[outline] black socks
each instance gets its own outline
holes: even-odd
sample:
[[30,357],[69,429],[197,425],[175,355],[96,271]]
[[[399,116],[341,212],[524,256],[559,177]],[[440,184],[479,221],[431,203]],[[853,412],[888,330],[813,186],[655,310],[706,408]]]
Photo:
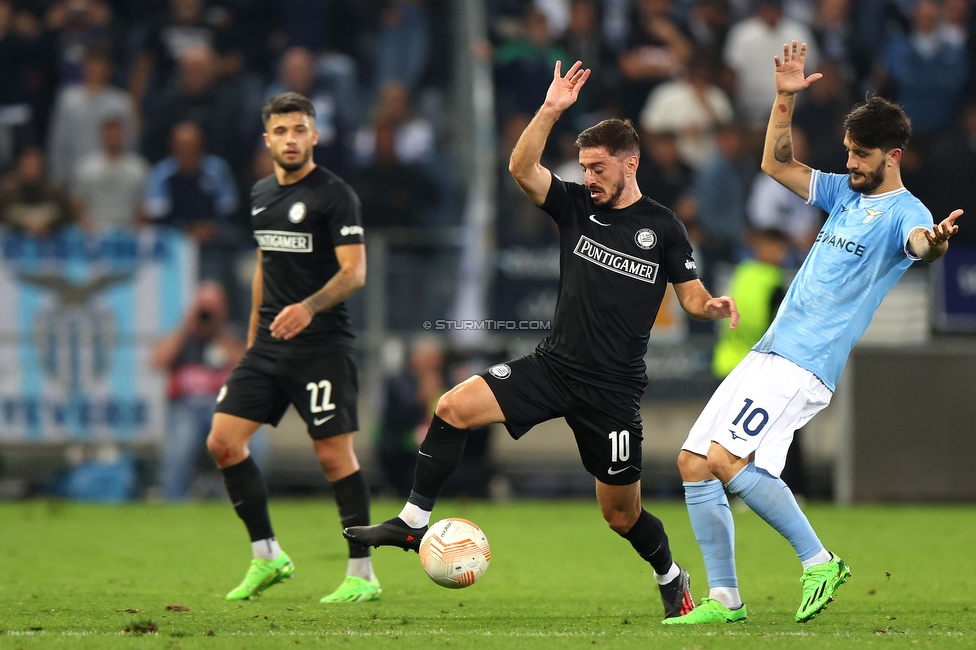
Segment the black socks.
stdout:
[[221,469],[227,491],[235,510],[246,526],[252,542],[274,537],[268,510],[268,498],[267,489],[260,472],[252,457],[248,456],[243,462]]
[[435,414],[418,454],[413,489],[408,501],[426,510],[432,510],[435,501],[443,485],[459,465],[463,452],[468,430],[453,427]]
[[659,519],[642,509],[641,514],[628,533],[622,536],[629,541],[641,557],[651,564],[657,574],[664,575],[670,570],[672,563],[672,556],[663,524]]
[[[358,471],[331,484],[334,490],[342,527],[361,526],[367,526],[370,522],[370,496],[369,489],[362,472]],[[369,548],[348,540],[350,558],[356,558],[369,557],[370,553]]]

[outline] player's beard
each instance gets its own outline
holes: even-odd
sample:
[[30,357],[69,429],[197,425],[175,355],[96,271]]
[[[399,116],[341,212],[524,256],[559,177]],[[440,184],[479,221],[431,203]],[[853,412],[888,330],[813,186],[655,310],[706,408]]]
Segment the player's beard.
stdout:
[[855,175],[849,172],[850,174],[848,181],[849,188],[854,191],[864,194],[870,194],[879,187],[886,180],[886,170],[883,162],[875,170],[864,172],[860,172],[859,180],[855,181]]
[[287,172],[294,172],[300,170],[308,161],[311,157],[313,149],[309,148],[300,159],[292,162],[285,161],[282,156],[274,155],[272,156],[275,163],[280,167]]
[[608,193],[604,190],[604,199],[594,200],[594,204],[602,208],[612,208],[616,203],[624,191],[626,185],[626,181],[622,173],[618,182],[614,185],[612,193]]

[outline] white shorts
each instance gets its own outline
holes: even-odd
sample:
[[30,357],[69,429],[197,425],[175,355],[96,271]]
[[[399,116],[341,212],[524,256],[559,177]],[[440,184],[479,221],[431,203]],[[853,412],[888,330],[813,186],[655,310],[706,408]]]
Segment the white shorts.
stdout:
[[795,431],[803,426],[830,403],[832,393],[815,375],[779,355],[750,351],[716,390],[692,428],[682,449],[705,457],[713,441],[741,459],[755,453],[755,465],[775,476],[780,476]]

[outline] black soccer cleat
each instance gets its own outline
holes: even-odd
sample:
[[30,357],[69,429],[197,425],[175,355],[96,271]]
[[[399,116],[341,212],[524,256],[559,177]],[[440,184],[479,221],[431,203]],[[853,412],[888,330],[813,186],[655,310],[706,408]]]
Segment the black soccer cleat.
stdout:
[[665,613],[665,619],[683,616],[693,610],[695,606],[690,590],[690,577],[687,571],[678,564],[679,575],[667,584],[659,585]]
[[343,537],[364,546],[378,547],[383,546],[394,546],[402,548],[406,551],[411,550],[418,552],[424,535],[428,529],[427,525],[420,528],[410,528],[401,518],[397,517],[375,525],[348,527],[343,529]]

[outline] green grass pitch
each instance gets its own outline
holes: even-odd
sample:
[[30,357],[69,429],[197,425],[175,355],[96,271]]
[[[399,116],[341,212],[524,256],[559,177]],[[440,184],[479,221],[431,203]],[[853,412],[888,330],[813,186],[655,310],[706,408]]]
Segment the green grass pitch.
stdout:
[[[976,507],[859,507],[809,506],[807,513],[827,545],[850,563],[854,574],[828,609],[805,626],[792,622],[800,596],[799,565],[788,544],[749,511],[736,511],[737,555],[741,591],[751,614],[748,624],[678,629],[660,626],[661,604],[649,567],[603,523],[595,501],[516,502],[512,503],[442,502],[435,515],[467,517],[483,527],[492,545],[492,564],[482,581],[465,590],[449,590],[436,586],[423,574],[415,554],[385,547],[374,552],[374,563],[384,591],[380,603],[324,606],[317,601],[339,583],[347,560],[334,504],[327,500],[272,502],[272,514],[279,540],[296,563],[296,578],[273,588],[255,602],[227,603],[222,596],[242,578],[251,554],[244,529],[228,504],[93,506],[38,501],[0,504],[0,648],[283,648],[287,647],[428,648],[725,648],[976,647]],[[696,600],[707,592],[703,565],[681,502],[651,503],[644,504],[666,522],[676,559],[690,570]],[[400,505],[387,501],[373,504],[374,520],[394,516]]]

